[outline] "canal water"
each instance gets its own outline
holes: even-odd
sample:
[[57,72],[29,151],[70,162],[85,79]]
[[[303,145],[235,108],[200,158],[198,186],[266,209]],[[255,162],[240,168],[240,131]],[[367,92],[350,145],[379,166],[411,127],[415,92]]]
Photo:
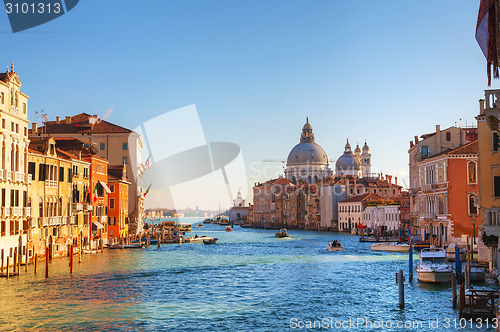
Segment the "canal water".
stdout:
[[[191,331],[195,330],[224,331],[276,331],[315,326],[320,330],[346,329],[397,331],[440,331],[469,330],[471,328],[459,329],[458,314],[451,305],[451,286],[420,285],[415,277],[411,284],[405,283],[406,307],[398,309],[398,288],[393,274],[402,268],[408,281],[408,255],[370,252],[368,243],[359,243],[358,236],[334,233],[321,233],[310,231],[289,231],[291,238],[279,239],[274,237],[275,231],[246,229],[235,226],[233,232],[225,232],[223,226],[205,225],[193,228],[191,235],[207,235],[219,238],[218,245],[190,244],[170,244],[139,250],[105,250],[103,254],[84,255],[80,264],[76,261],[73,275],[69,276],[68,259],[55,259],[50,263],[50,278],[44,279],[44,266],[40,263],[38,274],[34,275],[32,266],[18,277],[0,279],[0,330],[145,331]],[[345,252],[329,252],[325,250],[328,240],[340,240],[345,247]]]

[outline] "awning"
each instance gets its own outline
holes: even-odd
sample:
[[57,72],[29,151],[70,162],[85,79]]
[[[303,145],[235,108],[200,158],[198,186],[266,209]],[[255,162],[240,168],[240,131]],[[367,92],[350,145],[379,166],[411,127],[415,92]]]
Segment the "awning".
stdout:
[[102,181],[98,181],[101,185],[106,191],[108,194],[112,192],[110,190],[106,183]]
[[97,221],[93,221],[93,223],[97,228],[98,229],[104,229],[104,225],[101,223]]

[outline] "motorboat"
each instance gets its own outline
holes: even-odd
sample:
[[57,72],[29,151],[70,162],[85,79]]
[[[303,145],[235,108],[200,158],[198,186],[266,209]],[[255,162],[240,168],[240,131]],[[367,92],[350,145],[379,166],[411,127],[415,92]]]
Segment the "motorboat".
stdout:
[[200,222],[199,225],[198,223],[196,227],[203,227],[203,226]]
[[289,237],[289,236],[286,229],[283,228],[281,229],[277,232],[275,233],[275,237],[280,238]]
[[343,251],[344,249],[342,245],[339,241],[335,240],[333,241],[329,241],[328,243],[328,247],[325,249],[328,251]]
[[422,249],[420,256],[420,261],[416,269],[418,280],[422,282],[436,283],[445,282],[450,282],[453,270],[450,264],[446,263],[446,250],[439,248],[434,248],[430,248]]
[[371,251],[377,251],[396,252],[408,252],[410,248],[410,245],[406,243],[391,242],[387,243],[383,242],[384,243],[377,243],[370,246]]
[[217,244],[216,243],[218,239],[216,238],[212,238],[210,239],[204,239],[203,242],[205,245],[213,244]]
[[231,226],[227,226],[225,229],[226,232],[231,232],[232,231],[232,227]]
[[426,248],[430,248],[430,243],[429,241],[419,240],[413,240],[413,249],[416,250],[420,250]]
[[205,236],[205,235],[200,237],[196,235],[193,237],[194,236],[186,238],[184,240],[185,243],[201,243],[205,240],[208,240],[213,239],[213,238],[209,236]]
[[[149,242],[151,246],[152,245],[156,245],[158,242],[158,240],[153,238],[150,238]],[[141,244],[147,244],[147,237],[146,239],[145,237],[141,239]],[[135,240],[130,243],[134,244],[139,244],[139,240]]]

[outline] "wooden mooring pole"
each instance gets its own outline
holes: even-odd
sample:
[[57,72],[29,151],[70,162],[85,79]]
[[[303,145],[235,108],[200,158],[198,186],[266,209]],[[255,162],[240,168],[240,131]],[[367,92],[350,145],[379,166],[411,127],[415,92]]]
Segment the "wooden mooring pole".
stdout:
[[457,304],[457,278],[455,272],[454,274],[453,272],[451,281],[452,283],[452,307],[455,308],[456,308]]
[[399,301],[399,306],[400,308],[404,308],[404,279],[403,270],[401,269],[398,274]]
[[410,245],[409,252],[409,282],[411,283],[413,279],[413,245]]
[[9,262],[10,258],[8,255],[6,260],[7,266],[6,277],[8,280],[9,276]]
[[73,245],[70,245],[70,260],[69,264],[70,268],[70,274],[74,273],[73,272]]
[[18,255],[17,254],[17,248],[14,248],[14,252],[13,259],[14,259],[13,264],[13,274],[17,273],[16,272],[17,262]]
[[45,252],[45,278],[48,278],[49,274],[49,247],[46,247]]
[[34,274],[38,273],[37,272],[37,267],[38,255],[39,254],[35,253],[34,258]]

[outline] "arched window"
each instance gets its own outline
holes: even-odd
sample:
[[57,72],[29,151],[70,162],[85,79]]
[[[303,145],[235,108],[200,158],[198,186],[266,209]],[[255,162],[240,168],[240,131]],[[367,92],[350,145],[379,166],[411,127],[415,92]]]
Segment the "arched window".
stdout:
[[469,197],[469,214],[472,215],[477,215],[478,213],[478,209],[476,204],[477,202],[477,196],[474,194],[470,194]]
[[308,183],[312,183],[312,179],[310,175],[308,177]]
[[477,181],[477,166],[475,162],[473,161],[469,161],[468,164],[468,183],[471,184],[475,184]]
[[41,198],[39,198],[39,217],[43,217],[44,216],[43,213],[43,199]]
[[448,132],[446,134],[446,141],[450,141],[451,139],[451,134],[452,133]]

